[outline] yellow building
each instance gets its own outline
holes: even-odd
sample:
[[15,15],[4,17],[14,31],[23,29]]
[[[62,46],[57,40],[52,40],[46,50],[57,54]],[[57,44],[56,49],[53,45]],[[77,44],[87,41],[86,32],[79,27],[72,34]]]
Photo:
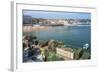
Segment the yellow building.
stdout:
[[70,60],[74,59],[74,53],[72,49],[68,48],[56,48],[56,51],[59,56],[64,58],[66,60]]

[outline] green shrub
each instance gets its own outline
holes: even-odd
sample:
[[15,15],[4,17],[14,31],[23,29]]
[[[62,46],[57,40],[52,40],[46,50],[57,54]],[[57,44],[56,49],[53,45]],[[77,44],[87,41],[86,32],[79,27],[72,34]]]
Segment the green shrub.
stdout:
[[49,55],[47,59],[49,61],[56,61],[63,60],[63,58],[61,58],[58,56],[57,55],[55,52],[49,52]]

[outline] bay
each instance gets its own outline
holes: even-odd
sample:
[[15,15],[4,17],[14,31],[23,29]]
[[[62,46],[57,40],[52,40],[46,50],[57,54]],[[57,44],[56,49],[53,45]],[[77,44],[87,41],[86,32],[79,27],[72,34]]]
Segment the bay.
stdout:
[[67,47],[68,45],[74,48],[82,48],[84,44],[89,44],[89,49],[91,45],[91,26],[90,25],[86,26],[79,25],[81,26],[61,26],[49,27],[46,29],[35,31],[31,32],[33,33],[37,36],[39,40],[45,40],[43,41],[52,40],[56,40],[64,42],[64,43]]

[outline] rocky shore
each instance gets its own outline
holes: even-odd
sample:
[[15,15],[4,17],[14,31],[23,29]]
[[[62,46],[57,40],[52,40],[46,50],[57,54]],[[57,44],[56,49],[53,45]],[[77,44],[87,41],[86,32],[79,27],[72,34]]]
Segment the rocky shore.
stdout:
[[27,62],[31,60],[32,61],[38,62],[51,61],[57,61],[72,60],[78,60],[83,59],[81,60],[89,59],[91,58],[90,54],[86,49],[78,48],[74,48],[66,47],[64,43],[60,41],[54,40],[50,39],[52,40],[43,41],[45,40],[39,40],[38,37],[34,36],[36,35],[30,35],[32,34],[28,35],[24,34],[23,37],[23,62]]

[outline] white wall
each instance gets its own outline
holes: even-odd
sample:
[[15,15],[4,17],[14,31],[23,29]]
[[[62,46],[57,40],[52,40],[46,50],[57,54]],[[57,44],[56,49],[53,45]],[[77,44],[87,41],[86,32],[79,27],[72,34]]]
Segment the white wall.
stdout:
[[[11,29],[10,24],[10,16],[11,18],[10,14],[11,16],[10,11],[10,0],[0,0],[0,73],[5,73],[3,72],[8,73],[10,73],[9,69],[10,65],[10,39],[11,41],[10,36],[10,27]],[[75,6],[84,6],[89,7],[87,6],[93,7],[97,7],[98,15],[97,15],[98,17],[97,18],[99,22],[100,15],[99,12],[100,14],[99,5],[100,7],[99,3],[100,3],[99,0],[74,0],[70,0],[70,3],[69,0],[31,0],[34,1],[35,4],[43,4],[58,5],[62,5],[66,6],[64,5],[70,6],[74,5]],[[98,41],[96,42],[98,47],[98,49],[97,47],[99,55],[98,58],[98,63],[97,67],[87,67],[73,68],[61,69],[57,70],[59,69],[53,70],[48,70],[42,71],[42,72],[38,70],[37,72],[44,73],[81,73],[79,72],[83,73],[87,73],[85,72],[92,73],[99,73],[100,65],[99,60],[100,62],[100,56],[99,58],[100,54],[99,52],[100,50],[99,42],[100,40],[100,32],[99,34],[100,30],[100,24],[99,26],[100,21],[98,24],[99,27],[97,28],[98,36],[97,35]],[[34,70],[33,72],[35,73]],[[95,1],[99,1],[97,2]]]
[[[19,0],[19,1],[30,1],[30,2],[33,1],[36,4],[64,5],[64,6],[67,6],[68,5],[69,6],[75,5],[75,6],[96,6],[96,1],[95,0]],[[18,1],[18,0],[17,0]]]

